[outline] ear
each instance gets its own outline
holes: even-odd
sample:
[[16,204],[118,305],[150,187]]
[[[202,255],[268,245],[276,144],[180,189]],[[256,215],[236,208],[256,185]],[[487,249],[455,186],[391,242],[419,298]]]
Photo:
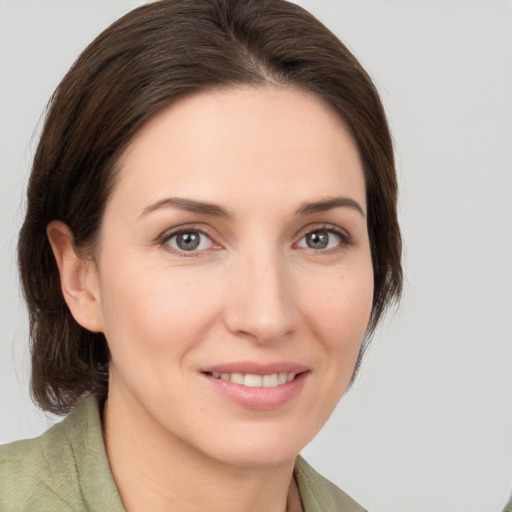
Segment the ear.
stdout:
[[84,259],[77,251],[75,247],[73,234],[67,225],[60,221],[52,221],[47,227],[47,233],[56,261],[59,270],[62,292],[65,300],[75,320],[83,327],[93,332],[103,332],[98,276],[96,268],[93,261]]

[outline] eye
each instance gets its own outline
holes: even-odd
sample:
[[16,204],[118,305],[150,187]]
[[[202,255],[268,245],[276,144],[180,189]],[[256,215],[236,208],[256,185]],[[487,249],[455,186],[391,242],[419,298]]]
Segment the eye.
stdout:
[[337,247],[345,242],[346,236],[333,229],[325,229],[317,229],[309,232],[301,238],[297,246],[300,247],[305,247],[316,250],[320,250],[331,249]]
[[185,252],[191,252],[203,250],[211,248],[213,244],[212,240],[205,234],[200,231],[194,230],[190,230],[188,231],[183,231],[173,234],[167,238],[165,243],[175,250]]

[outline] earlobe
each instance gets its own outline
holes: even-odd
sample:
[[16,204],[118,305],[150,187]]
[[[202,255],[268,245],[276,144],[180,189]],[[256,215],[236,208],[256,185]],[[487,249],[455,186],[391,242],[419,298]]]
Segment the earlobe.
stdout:
[[74,243],[73,234],[68,226],[60,221],[52,221],[47,227],[47,233],[59,271],[62,291],[65,300],[75,320],[83,327],[93,332],[102,332],[101,307],[97,271],[93,262],[85,259],[77,252]]

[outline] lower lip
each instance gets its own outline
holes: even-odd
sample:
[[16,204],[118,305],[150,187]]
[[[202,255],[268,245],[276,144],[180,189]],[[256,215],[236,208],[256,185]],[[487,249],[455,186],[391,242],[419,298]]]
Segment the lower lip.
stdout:
[[215,378],[211,375],[207,374],[202,374],[215,389],[219,393],[237,405],[247,409],[258,410],[271,410],[284,405],[289,402],[299,394],[302,389],[310,372],[303,372],[295,377],[291,382],[273,387],[249,387],[237,384],[224,380]]

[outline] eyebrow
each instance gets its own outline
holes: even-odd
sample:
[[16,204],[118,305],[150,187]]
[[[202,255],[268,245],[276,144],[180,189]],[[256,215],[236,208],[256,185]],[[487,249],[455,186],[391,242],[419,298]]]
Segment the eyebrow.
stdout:
[[144,216],[154,211],[162,208],[173,207],[189,212],[218,217],[230,217],[229,213],[223,208],[217,205],[211,203],[181,198],[176,198],[165,198],[145,208],[141,214],[140,217]]
[[311,202],[303,203],[297,211],[297,214],[302,215],[307,215],[315,213],[327,211],[336,208],[341,207],[353,209],[359,213],[364,217],[366,216],[364,210],[357,201],[347,197],[336,197],[332,198],[328,198],[315,202]]
[[[194,213],[226,218],[231,216],[227,210],[222,207],[212,203],[182,198],[172,197],[160,200],[155,203],[145,207],[140,216],[140,218],[156,210],[164,208],[171,207]],[[333,198],[328,198],[314,202],[304,202],[295,214],[301,215],[309,215],[315,213],[327,211],[335,208],[342,207],[353,209],[365,217],[365,213],[357,201],[347,197],[337,197]]]

